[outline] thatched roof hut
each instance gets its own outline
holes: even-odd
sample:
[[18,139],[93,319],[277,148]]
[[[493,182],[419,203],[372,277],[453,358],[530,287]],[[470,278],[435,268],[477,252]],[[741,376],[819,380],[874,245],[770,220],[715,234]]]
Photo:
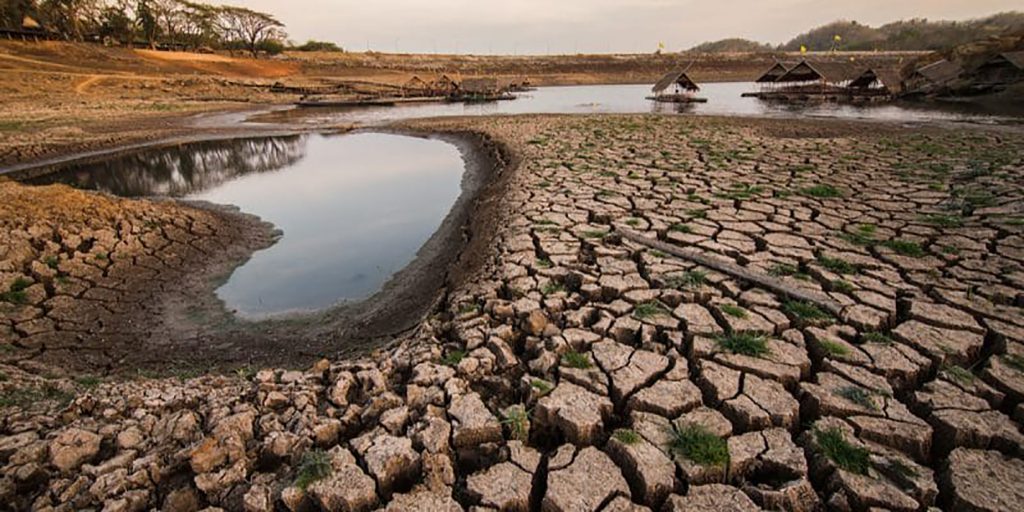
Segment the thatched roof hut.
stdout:
[[992,85],[1008,85],[1019,81],[1024,80],[1024,51],[1002,53],[997,55],[985,62],[973,73],[975,82],[979,84]]
[[414,76],[404,83],[402,87],[408,89],[424,89],[430,86],[429,84],[418,76]]
[[944,59],[914,69],[903,81],[904,92],[910,94],[931,94],[941,92],[946,89],[963,74],[963,69],[959,64]]
[[796,65],[796,63],[790,62],[784,62],[776,61],[774,65],[766,71],[759,77],[755,81],[755,83],[763,84],[775,82],[779,78],[787,73],[790,69]]
[[449,94],[457,92],[460,86],[460,81],[446,74],[443,74],[435,80],[431,85],[431,89],[440,93]]
[[902,93],[904,88],[902,78],[899,70],[895,68],[880,68],[874,71],[881,86],[891,94],[898,95]]
[[1024,51],[1017,51],[1013,52],[1008,52],[1001,54],[1001,57],[1009,63],[1018,69],[1024,70]]
[[847,83],[844,87],[852,92],[860,94],[885,93],[892,95],[900,94],[902,91],[902,81],[899,71],[894,68],[868,68]]
[[909,80],[917,80],[921,79],[929,83],[936,85],[942,85],[956,80],[965,70],[955,63],[944,59],[930,63],[930,65],[915,70],[910,75]]
[[460,93],[472,95],[496,95],[501,93],[502,89],[497,78],[472,78],[463,80],[459,88]]
[[403,92],[407,95],[411,94],[416,95],[425,94],[430,91],[431,87],[428,83],[419,77],[415,75],[402,85]]
[[690,92],[698,92],[700,88],[687,74],[684,70],[676,70],[666,74],[653,86],[652,91],[655,95],[661,95],[670,87],[674,85],[681,91]]
[[802,60],[777,79],[775,83],[792,84],[815,82],[836,86],[843,85],[859,77],[864,74],[865,68],[861,65],[854,63],[820,62],[810,62],[806,60]]

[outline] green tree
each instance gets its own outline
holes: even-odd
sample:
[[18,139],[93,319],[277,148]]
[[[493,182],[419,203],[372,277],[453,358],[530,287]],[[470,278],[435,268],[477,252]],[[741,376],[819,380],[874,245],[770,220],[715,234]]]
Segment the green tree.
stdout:
[[255,11],[245,8],[225,6],[220,8],[217,24],[223,40],[229,44],[235,42],[239,43],[250,52],[254,58],[258,56],[260,46],[271,40],[280,41],[285,39],[284,25],[270,14]]
[[156,42],[159,35],[159,28],[152,4],[152,0],[139,0],[136,7],[136,24],[140,31],[142,36],[149,44],[151,48],[155,48]]
[[125,0],[122,0],[116,4],[104,7],[101,16],[101,22],[99,28],[99,35],[104,38],[110,38],[122,43],[133,44],[135,33],[135,21],[131,18],[129,6]]
[[38,16],[36,4],[34,0],[0,0],[0,27],[14,28],[17,29],[22,27],[22,23],[25,16]]
[[87,27],[91,25],[98,25],[98,16],[101,5],[98,0],[44,0],[40,5],[40,13],[50,28],[55,30],[64,38],[70,40],[82,40]]

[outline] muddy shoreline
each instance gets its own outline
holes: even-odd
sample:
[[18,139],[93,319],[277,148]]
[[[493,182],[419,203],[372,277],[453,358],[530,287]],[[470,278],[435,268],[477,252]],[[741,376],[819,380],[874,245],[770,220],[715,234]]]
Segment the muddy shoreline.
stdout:
[[[473,132],[437,132],[409,129],[396,125],[370,131],[437,139],[458,147],[465,163],[459,197],[437,229],[417,253],[411,263],[391,277],[376,294],[361,302],[340,304],[319,312],[294,314],[260,321],[250,321],[235,317],[216,296],[214,291],[257,251],[272,246],[280,234],[272,225],[229,205],[162,198],[144,198],[148,201],[167,201],[213,213],[235,228],[242,235],[228,242],[225,249],[207,259],[182,269],[182,279],[174,289],[158,294],[160,316],[123,315],[122,320],[132,325],[133,330],[150,333],[141,346],[106,346],[103,351],[111,357],[102,365],[72,359],[53,361],[92,371],[119,374],[141,371],[160,373],[228,370],[244,366],[273,365],[299,368],[320,357],[343,356],[363,353],[405,335],[441,304],[453,282],[460,283],[477,269],[489,243],[484,233],[493,232],[494,214],[488,205],[502,193],[500,177],[509,166],[509,151],[501,143]],[[212,133],[105,149],[80,155],[67,155],[50,164],[11,171],[10,178],[26,179],[54,171],[73,162],[92,162],[142,150],[201,141],[317,133],[340,133],[338,129],[286,130],[277,127],[270,129],[216,131]]]

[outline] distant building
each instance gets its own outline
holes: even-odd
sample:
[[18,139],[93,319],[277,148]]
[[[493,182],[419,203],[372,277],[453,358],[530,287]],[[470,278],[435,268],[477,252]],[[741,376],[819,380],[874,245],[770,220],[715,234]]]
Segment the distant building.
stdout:
[[775,64],[755,80],[755,83],[759,84],[761,91],[771,90],[777,87],[776,83],[779,78],[787,73],[790,69],[797,64],[794,62],[782,62],[776,61]]
[[479,96],[492,96],[501,94],[503,92],[501,87],[497,78],[469,78],[462,81],[459,88],[459,92],[464,95]]
[[899,95],[902,91],[902,81],[898,70],[893,68],[868,68],[848,83],[845,87],[850,90],[855,94],[861,94],[882,93],[894,95]]
[[790,65],[778,62],[756,80],[761,90],[757,93],[750,93],[743,95],[766,99],[789,100],[860,101],[874,101],[890,99],[902,89],[899,73],[894,69],[871,68],[865,64],[853,61],[847,62],[822,62],[803,60]]
[[819,86],[824,89],[843,87],[864,74],[864,66],[854,63],[828,62],[813,62],[802,60],[777,79],[776,84],[792,87],[803,88],[810,86]]
[[695,97],[695,93],[701,89],[696,82],[689,77],[685,70],[675,70],[664,75],[652,88],[653,95],[647,98],[658,102],[675,103],[702,103],[708,100]]
[[682,70],[677,70],[668,73],[661,78],[652,88],[652,93],[656,96],[661,96],[667,94],[681,94],[698,92],[701,88]]
[[958,79],[963,72],[963,68],[957,64],[944,59],[915,69],[904,81],[904,89],[909,93],[920,93],[925,94],[938,92],[946,88],[953,82]]
[[429,94],[431,88],[429,84],[418,76],[414,76],[402,85],[402,91],[404,96],[421,96]]
[[450,95],[458,92],[460,85],[460,81],[446,74],[443,74],[435,80],[431,85],[431,89],[434,93],[444,95]]
[[995,88],[1015,83],[1024,80],[1024,51],[1002,53],[990,59],[977,68],[973,74],[973,80],[976,87],[987,88]]

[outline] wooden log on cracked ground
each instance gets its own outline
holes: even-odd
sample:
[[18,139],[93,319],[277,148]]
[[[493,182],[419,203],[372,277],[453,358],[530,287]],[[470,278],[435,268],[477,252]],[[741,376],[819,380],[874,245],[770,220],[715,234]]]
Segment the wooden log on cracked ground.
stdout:
[[708,268],[754,284],[790,299],[814,304],[824,309],[837,317],[841,316],[844,306],[823,293],[814,291],[795,288],[780,280],[764,274],[757,273],[731,262],[696,249],[684,248],[645,236],[633,230],[621,226],[614,229],[626,239],[662,252],[700,265]]

